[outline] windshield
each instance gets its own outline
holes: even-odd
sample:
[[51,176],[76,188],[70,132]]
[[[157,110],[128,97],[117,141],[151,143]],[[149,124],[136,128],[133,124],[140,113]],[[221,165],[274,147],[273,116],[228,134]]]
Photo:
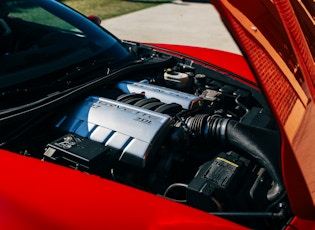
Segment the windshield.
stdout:
[[2,0],[0,3],[0,88],[11,86],[20,83],[38,78],[66,68],[89,59],[98,58],[114,61],[118,61],[128,56],[128,52],[117,39],[103,29],[96,25],[88,19],[76,12],[53,0]]

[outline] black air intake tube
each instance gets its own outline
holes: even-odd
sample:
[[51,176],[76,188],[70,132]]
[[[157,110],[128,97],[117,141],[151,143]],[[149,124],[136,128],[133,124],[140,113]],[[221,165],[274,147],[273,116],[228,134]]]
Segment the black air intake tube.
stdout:
[[274,131],[257,127],[248,126],[233,120],[228,119],[215,116],[201,115],[196,115],[198,116],[188,118],[185,123],[192,131],[205,139],[205,141],[218,140],[222,144],[228,144],[249,154],[254,158],[265,168],[272,178],[274,182],[273,187],[268,191],[267,198],[268,200],[272,201],[278,198],[284,191],[283,183],[281,178],[280,159],[280,137],[278,133]]

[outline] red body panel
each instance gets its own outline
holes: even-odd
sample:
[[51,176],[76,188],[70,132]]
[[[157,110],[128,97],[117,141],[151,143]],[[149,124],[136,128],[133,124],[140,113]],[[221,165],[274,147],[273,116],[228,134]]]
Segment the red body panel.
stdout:
[[133,188],[91,175],[31,158],[4,151],[0,151],[0,158],[1,165],[0,170],[1,179],[0,188],[0,229],[7,229],[11,230],[26,229],[99,229],[205,229],[245,229],[241,226],[197,210]]
[[[313,20],[308,11],[306,7],[302,8],[303,4],[312,1],[266,0],[257,1],[249,0],[242,1],[226,0],[213,1],[219,11],[224,21],[242,49],[246,54],[258,80],[261,85],[278,121],[282,136],[282,172],[287,191],[294,214],[300,218],[296,223],[302,229],[308,229],[314,226],[315,208],[314,175],[315,171],[314,158],[314,133],[315,127],[314,116],[315,106],[313,101],[314,95],[314,59],[311,52],[312,46],[314,26],[308,28],[309,21]],[[310,220],[302,222],[301,218]]]
[[304,220],[297,217],[295,217],[290,223],[288,227],[287,226],[287,230],[306,229],[309,230],[314,230],[315,228],[315,223],[314,221]]

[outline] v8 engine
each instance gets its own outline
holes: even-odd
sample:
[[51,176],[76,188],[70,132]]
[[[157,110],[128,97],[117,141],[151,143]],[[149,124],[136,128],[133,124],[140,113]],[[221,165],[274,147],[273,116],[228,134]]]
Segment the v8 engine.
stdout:
[[119,161],[141,168],[145,166],[148,159],[154,150],[157,150],[169,128],[172,120],[170,116],[143,109],[127,104],[104,98],[88,97],[73,114],[66,115],[57,126],[64,130],[103,144],[119,151]]
[[[65,135],[49,144],[44,155],[44,159],[92,173],[117,180],[127,184],[131,184],[149,191],[179,200],[184,196],[187,204],[207,211],[232,210],[241,207],[245,210],[253,208],[258,210],[262,209],[271,201],[277,198],[280,189],[271,183],[279,183],[276,170],[272,168],[271,172],[262,164],[269,163],[275,163],[261,153],[245,149],[250,141],[257,147],[257,134],[270,139],[275,137],[274,132],[259,128],[247,128],[259,116],[264,116],[260,108],[254,107],[247,111],[242,111],[240,98],[248,95],[245,91],[230,87],[231,93],[225,93],[223,89],[229,87],[223,84],[219,90],[214,90],[206,87],[197,89],[202,92],[196,95],[150,83],[146,80],[140,81],[120,81],[109,92],[107,96],[89,96],[74,106],[67,109],[54,126]],[[270,155],[270,149],[266,149],[263,142],[261,151]],[[240,182],[238,178],[248,176],[248,181]],[[254,199],[261,199],[260,206],[255,205]],[[234,119],[243,118],[243,123]],[[243,155],[244,150],[252,153]],[[266,121],[264,125],[268,126],[270,121]],[[223,198],[225,204],[220,204]],[[233,134],[239,130],[241,133]],[[242,142],[246,143],[242,148]],[[261,183],[263,177],[265,182]]]
[[259,91],[233,80],[224,80],[219,72],[201,66],[179,61],[170,65],[167,61],[151,71],[140,69],[87,92],[79,97],[62,106],[51,115],[42,117],[32,125],[30,129],[17,135],[20,145],[7,143],[8,149],[88,173],[109,179],[209,212],[217,214],[231,213],[230,219],[237,213],[243,213],[247,219],[246,223],[253,221],[255,227],[257,219],[252,217],[252,213],[258,213],[258,220],[261,220],[259,214],[271,209],[277,211],[275,207],[285,194],[282,180],[279,155],[280,141],[276,123],[270,112],[267,104]]

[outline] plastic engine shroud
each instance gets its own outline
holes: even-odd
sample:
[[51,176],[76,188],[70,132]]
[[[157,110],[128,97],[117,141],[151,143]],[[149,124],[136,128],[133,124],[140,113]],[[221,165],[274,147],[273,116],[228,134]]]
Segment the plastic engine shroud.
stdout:
[[169,115],[159,113],[131,105],[105,98],[95,97],[89,97],[71,113],[65,116],[56,126],[68,132],[74,133],[82,137],[86,137],[92,140],[121,151],[119,160],[134,166],[144,168],[149,154],[158,148],[159,144],[164,140],[164,132],[169,129],[172,119]]

